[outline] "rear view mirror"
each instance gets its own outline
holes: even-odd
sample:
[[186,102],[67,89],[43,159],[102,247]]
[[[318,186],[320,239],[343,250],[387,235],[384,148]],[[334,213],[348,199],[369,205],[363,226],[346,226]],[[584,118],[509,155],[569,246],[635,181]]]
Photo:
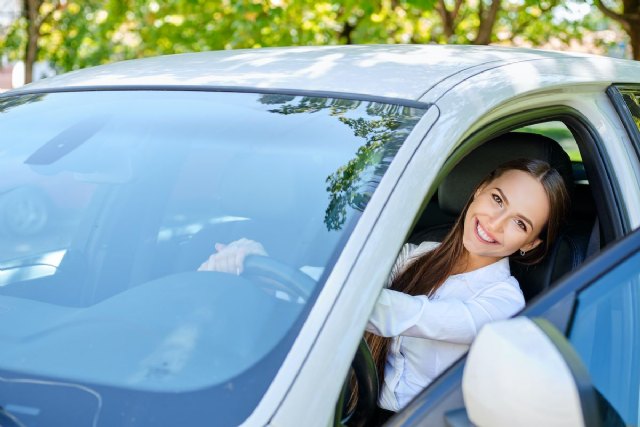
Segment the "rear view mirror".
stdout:
[[116,184],[126,183],[132,179],[133,171],[130,157],[126,149],[117,146],[120,140],[99,133],[109,123],[110,116],[96,116],[79,121],[56,135],[41,146],[26,159],[24,163],[37,173],[43,175],[53,175],[65,172],[72,172],[75,179],[82,182]]

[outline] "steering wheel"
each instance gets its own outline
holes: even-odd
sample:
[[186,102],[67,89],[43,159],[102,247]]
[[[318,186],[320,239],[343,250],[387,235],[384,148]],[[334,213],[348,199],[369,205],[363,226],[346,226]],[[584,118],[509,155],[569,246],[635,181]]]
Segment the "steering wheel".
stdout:
[[300,297],[305,300],[308,299],[317,283],[309,276],[299,270],[288,265],[282,262],[266,256],[254,255],[249,255],[244,260],[244,267],[242,275],[259,280],[262,286],[270,289],[281,290],[296,297]]
[[[351,390],[350,385],[350,374],[346,380],[336,406],[335,426],[346,426],[350,427],[365,426],[376,412],[379,389],[376,367],[367,344],[363,337],[360,343],[351,365],[351,368],[357,382],[357,401],[355,407],[350,411],[343,411],[348,403]],[[269,257],[256,255],[250,255],[244,259],[244,269],[242,275],[259,280],[263,286],[277,290],[281,290],[307,300],[317,283],[310,277],[293,267]]]
[[351,365],[351,369],[355,378],[357,386],[357,399],[355,407],[351,410],[347,410],[351,389],[350,384],[351,375],[348,375],[337,403],[336,408],[336,414],[334,422],[334,427],[340,427],[345,426],[352,427],[367,426],[376,412],[379,390],[379,386],[376,367],[369,348],[363,337],[359,345]]

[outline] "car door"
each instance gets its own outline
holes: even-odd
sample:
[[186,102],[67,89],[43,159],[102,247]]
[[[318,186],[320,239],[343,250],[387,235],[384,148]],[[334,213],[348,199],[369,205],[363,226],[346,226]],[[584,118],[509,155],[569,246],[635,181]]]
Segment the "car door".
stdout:
[[581,359],[590,375],[592,385],[608,404],[600,415],[606,425],[620,425],[637,426],[639,418],[640,346],[640,238],[640,232],[636,232],[627,244],[628,254],[618,254],[620,258],[611,269],[578,292],[575,302],[575,311],[567,333],[568,340]]
[[[568,342],[579,356],[590,376],[593,387],[603,399],[600,408],[600,415],[607,425],[638,425],[640,377],[640,256],[640,228],[613,245],[562,281],[536,304],[522,312],[522,316],[546,319],[565,335]],[[470,426],[465,410],[460,386],[466,359],[462,359],[403,410],[388,422],[386,426]]]

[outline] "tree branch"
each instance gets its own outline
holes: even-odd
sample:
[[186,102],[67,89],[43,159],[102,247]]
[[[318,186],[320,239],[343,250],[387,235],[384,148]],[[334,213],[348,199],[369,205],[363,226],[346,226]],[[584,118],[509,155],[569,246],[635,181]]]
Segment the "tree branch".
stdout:
[[482,7],[478,9],[481,13],[480,19],[480,23],[477,35],[473,43],[476,44],[481,44],[485,45],[490,43],[493,30],[498,12],[500,10],[501,2],[500,0],[492,0],[489,10],[485,13]]
[[443,24],[444,35],[448,38],[452,36],[454,31],[453,22],[452,16],[450,11],[446,7],[444,0],[439,0],[437,6],[436,4],[436,9],[439,13],[441,17]]
[[457,18],[461,7],[463,3],[463,0],[456,0],[455,7],[454,5],[454,9],[452,12],[452,21],[453,21]]
[[617,13],[610,9],[602,3],[602,0],[594,0],[594,2],[597,8],[608,18],[614,19],[615,20],[619,22],[625,22],[625,21],[621,14]]
[[[57,9],[59,5],[59,0],[57,0],[52,2],[52,7],[46,14],[41,16],[36,22],[36,28],[40,28],[43,23],[48,19],[51,17],[51,16]],[[40,1],[39,4],[38,9],[42,6],[43,2],[44,1]]]

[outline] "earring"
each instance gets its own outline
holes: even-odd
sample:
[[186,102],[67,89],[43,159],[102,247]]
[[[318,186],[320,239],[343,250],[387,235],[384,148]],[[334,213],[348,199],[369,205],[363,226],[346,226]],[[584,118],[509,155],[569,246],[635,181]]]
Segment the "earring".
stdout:
[[525,256],[526,252],[525,251],[521,249],[520,252],[520,256]]

